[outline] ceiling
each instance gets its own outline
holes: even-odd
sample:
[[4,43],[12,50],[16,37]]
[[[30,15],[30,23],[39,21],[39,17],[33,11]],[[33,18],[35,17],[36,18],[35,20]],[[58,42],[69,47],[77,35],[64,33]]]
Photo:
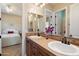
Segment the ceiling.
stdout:
[[[20,3],[2,3],[1,5],[0,3],[1,11],[1,12],[11,14],[18,15],[22,15],[22,4]],[[7,9],[8,6],[10,9],[10,13]]]
[[55,10],[63,7],[68,6],[74,3],[49,3],[45,5],[45,7],[51,10]]
[[[45,3],[45,6],[44,7],[51,10],[55,10],[59,8],[60,8],[71,5],[72,4],[74,3]],[[35,3],[26,3],[26,7],[27,5],[30,6],[35,6]],[[39,4],[41,4],[40,2]],[[39,5],[38,4],[38,6],[39,6]]]
[[[2,4],[0,4],[0,7],[1,7],[1,11],[5,13],[8,13],[6,9],[7,6],[9,6],[12,7],[13,10],[12,12],[9,12],[10,14],[15,14],[15,15],[22,15],[22,3],[2,3]],[[65,6],[71,5],[72,3],[45,3],[45,6],[44,7],[51,10],[55,10],[62,7],[65,7]],[[30,6],[35,6],[35,3],[25,3],[27,7],[28,6],[29,8]],[[29,5],[31,5],[29,6]],[[26,8],[26,9],[28,9]]]

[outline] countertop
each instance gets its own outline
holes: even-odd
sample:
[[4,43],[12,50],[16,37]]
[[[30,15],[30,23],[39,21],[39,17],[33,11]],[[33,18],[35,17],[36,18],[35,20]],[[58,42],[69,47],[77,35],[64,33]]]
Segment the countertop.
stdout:
[[[53,41],[58,41],[56,40],[47,38],[49,39],[46,39],[46,37],[39,36],[41,37],[37,39],[38,38],[31,36],[26,37],[28,38],[39,45],[53,54],[55,54],[57,56],[64,56],[64,55],[52,50],[48,47],[48,43],[52,41],[55,42]],[[79,47],[79,46],[78,45],[78,47]]]
[[39,45],[47,50],[52,53],[58,56],[64,55],[52,50],[48,47],[48,43],[52,41],[57,41],[53,39],[46,39],[46,38],[41,36],[41,38],[38,38],[38,39],[31,36],[26,37],[28,38]]

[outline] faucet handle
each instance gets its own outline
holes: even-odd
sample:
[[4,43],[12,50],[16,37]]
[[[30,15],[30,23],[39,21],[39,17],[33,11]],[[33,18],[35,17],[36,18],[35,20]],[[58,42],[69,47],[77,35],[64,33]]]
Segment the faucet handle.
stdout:
[[64,43],[65,43],[66,39],[66,37],[62,37],[61,42]]
[[69,37],[72,37],[72,35],[69,35]]

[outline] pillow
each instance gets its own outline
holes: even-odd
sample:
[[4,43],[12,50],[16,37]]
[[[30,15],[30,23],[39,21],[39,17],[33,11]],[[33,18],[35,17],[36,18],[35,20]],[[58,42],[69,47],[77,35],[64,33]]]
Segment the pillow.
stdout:
[[6,34],[12,33],[16,33],[17,35],[18,31],[14,29],[7,29],[3,32]]
[[15,32],[13,31],[8,31],[8,34],[13,34]]

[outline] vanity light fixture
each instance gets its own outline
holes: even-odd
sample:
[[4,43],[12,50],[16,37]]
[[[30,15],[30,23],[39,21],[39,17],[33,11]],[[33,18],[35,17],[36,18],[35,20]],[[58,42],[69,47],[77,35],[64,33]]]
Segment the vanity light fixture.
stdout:
[[35,5],[41,7],[41,9],[44,5],[45,7],[45,3],[35,3]]
[[44,4],[46,3],[44,3],[40,5],[41,8],[46,5]]

